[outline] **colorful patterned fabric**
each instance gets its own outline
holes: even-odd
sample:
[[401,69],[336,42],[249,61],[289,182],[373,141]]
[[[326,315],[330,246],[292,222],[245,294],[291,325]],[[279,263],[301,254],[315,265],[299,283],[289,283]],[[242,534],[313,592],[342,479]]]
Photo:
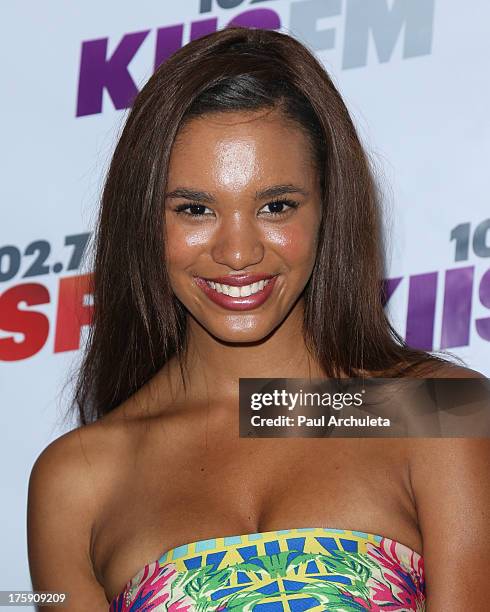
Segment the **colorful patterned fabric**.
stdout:
[[124,591],[112,600],[109,612],[129,612],[166,611],[173,612],[216,611],[293,612],[329,610],[339,612],[362,611],[425,611],[425,584],[423,558],[405,545],[385,537],[356,531],[321,528],[299,528],[203,540],[173,548],[145,567],[127,583]]

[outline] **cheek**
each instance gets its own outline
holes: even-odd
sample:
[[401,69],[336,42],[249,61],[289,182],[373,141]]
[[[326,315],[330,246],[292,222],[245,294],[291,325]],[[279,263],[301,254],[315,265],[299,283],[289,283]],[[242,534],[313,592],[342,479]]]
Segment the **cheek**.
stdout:
[[312,229],[292,224],[279,229],[272,229],[267,232],[267,238],[268,242],[281,256],[286,261],[290,262],[291,265],[308,264],[314,260],[316,248],[316,235],[312,235]]
[[199,253],[204,249],[209,242],[211,231],[204,227],[188,228],[176,223],[169,222],[166,227],[165,240],[165,249],[167,262],[169,267],[180,268],[184,268],[192,264]]

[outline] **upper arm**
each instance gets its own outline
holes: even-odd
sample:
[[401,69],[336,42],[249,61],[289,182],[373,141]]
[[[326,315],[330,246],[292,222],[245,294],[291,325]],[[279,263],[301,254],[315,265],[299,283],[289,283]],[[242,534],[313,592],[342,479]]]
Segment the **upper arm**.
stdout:
[[490,565],[490,439],[479,438],[418,439],[413,443],[410,464],[411,479],[422,537],[427,593],[428,611],[451,610],[483,610],[488,608],[488,569]]
[[[488,607],[487,583],[490,564],[490,438],[421,438],[410,442],[410,477],[422,536],[427,595],[427,610],[437,612],[441,610],[482,610]],[[449,364],[440,368],[433,376],[441,378],[487,378],[480,373],[471,369]]]
[[[62,436],[50,444],[38,457],[32,469],[29,482],[27,520],[28,556],[33,590],[46,590],[67,593],[67,603],[62,608],[68,611],[107,610],[109,605],[103,589],[94,575],[90,552],[92,527],[95,514],[95,500],[91,469],[84,456],[79,431],[75,430]],[[41,610],[59,610],[59,606],[49,606]]]

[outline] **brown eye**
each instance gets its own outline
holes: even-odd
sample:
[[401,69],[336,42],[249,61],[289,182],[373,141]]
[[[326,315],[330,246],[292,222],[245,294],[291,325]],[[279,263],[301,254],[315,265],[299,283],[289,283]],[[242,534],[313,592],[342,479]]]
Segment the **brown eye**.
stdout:
[[[209,216],[209,213],[203,213],[207,208],[206,206],[198,204],[181,204],[174,209],[176,213],[191,217],[196,217]],[[187,212],[188,209],[191,212]]]
[[293,200],[284,199],[272,201],[266,204],[264,208],[269,206],[271,210],[265,212],[268,216],[275,215],[282,215],[286,214],[291,210],[296,208],[300,205]]

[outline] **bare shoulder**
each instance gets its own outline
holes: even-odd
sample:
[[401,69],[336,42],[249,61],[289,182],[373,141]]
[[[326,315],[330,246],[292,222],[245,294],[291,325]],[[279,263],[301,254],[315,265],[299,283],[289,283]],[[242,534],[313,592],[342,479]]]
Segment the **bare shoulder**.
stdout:
[[410,462],[410,479],[417,512],[417,517],[423,544],[423,552],[427,583],[427,602],[431,610],[461,609],[482,610],[487,606],[487,569],[490,564],[490,438],[436,438],[416,440],[412,447]]
[[[408,445],[411,465],[413,470],[419,469],[424,470],[430,468],[434,472],[439,464],[441,471],[445,462],[444,455],[458,452],[466,455],[465,449],[478,448],[482,453],[490,442],[490,438],[472,438],[468,437],[444,438],[432,438],[414,438],[409,440]],[[487,377],[479,371],[450,362],[441,362],[436,364],[430,363],[417,372],[416,377],[443,379],[474,379],[484,381],[488,381]],[[424,464],[436,452],[441,462],[430,460],[430,464]]]
[[413,370],[411,376],[423,378],[481,378],[486,379],[485,375],[478,371],[449,361],[437,361],[427,360],[426,362],[421,364]]
[[485,375],[478,371],[467,367],[458,365],[453,363],[447,362],[448,363],[443,363],[436,369],[434,373],[434,377],[441,378],[480,378],[484,379],[487,377]]
[[[68,499],[72,503],[76,502],[80,514],[86,506],[94,506],[94,497],[90,474],[90,465],[83,448],[83,442],[88,439],[87,432],[80,428],[62,435],[50,443],[38,456],[31,470],[28,489],[28,507],[31,519],[39,517],[39,513],[47,512],[55,506],[59,509],[59,504],[66,504]],[[79,502],[84,502],[80,507]]]
[[112,421],[100,422],[78,427],[60,436],[47,445],[37,458],[32,468],[30,479],[30,486],[52,487],[53,492],[72,489],[74,494],[82,495],[88,492],[92,479],[105,455],[107,448],[113,444],[116,431]]
[[75,429],[62,435],[49,444],[38,456],[31,470],[28,487],[27,530],[29,566],[34,590],[50,590],[68,593],[69,600],[66,610],[106,610],[108,604],[102,587],[95,577],[92,560],[92,533],[99,511],[104,502],[105,490],[102,479],[110,477],[108,457],[116,442],[115,427],[106,423],[96,423]]
[[89,467],[88,459],[84,453],[84,447],[91,438],[90,425],[86,427],[79,427],[60,436],[51,442],[38,456],[32,468],[30,480],[31,484],[40,484],[44,486],[69,486],[73,484],[73,479],[82,479],[87,472]]
[[114,457],[126,447],[131,435],[131,424],[129,419],[125,419],[122,411],[117,409],[97,422],[78,427],[58,437],[44,448],[37,458],[32,468],[29,481],[29,490],[32,494],[37,493],[36,498],[41,497],[46,504],[50,499],[59,501],[60,497],[68,495],[71,500],[77,500],[81,508],[85,508],[95,515],[97,506],[101,504],[101,496],[104,490],[101,484],[102,479],[111,477],[107,470],[117,469],[118,462],[114,461]]
[[[490,459],[490,437],[459,437],[455,438],[421,438],[408,440],[410,482],[417,510],[418,523],[422,538],[424,562],[426,571],[428,603],[431,609],[484,609],[487,577],[484,568],[490,565]],[[427,377],[435,378],[488,379],[483,374],[475,370],[450,363],[439,364]]]

